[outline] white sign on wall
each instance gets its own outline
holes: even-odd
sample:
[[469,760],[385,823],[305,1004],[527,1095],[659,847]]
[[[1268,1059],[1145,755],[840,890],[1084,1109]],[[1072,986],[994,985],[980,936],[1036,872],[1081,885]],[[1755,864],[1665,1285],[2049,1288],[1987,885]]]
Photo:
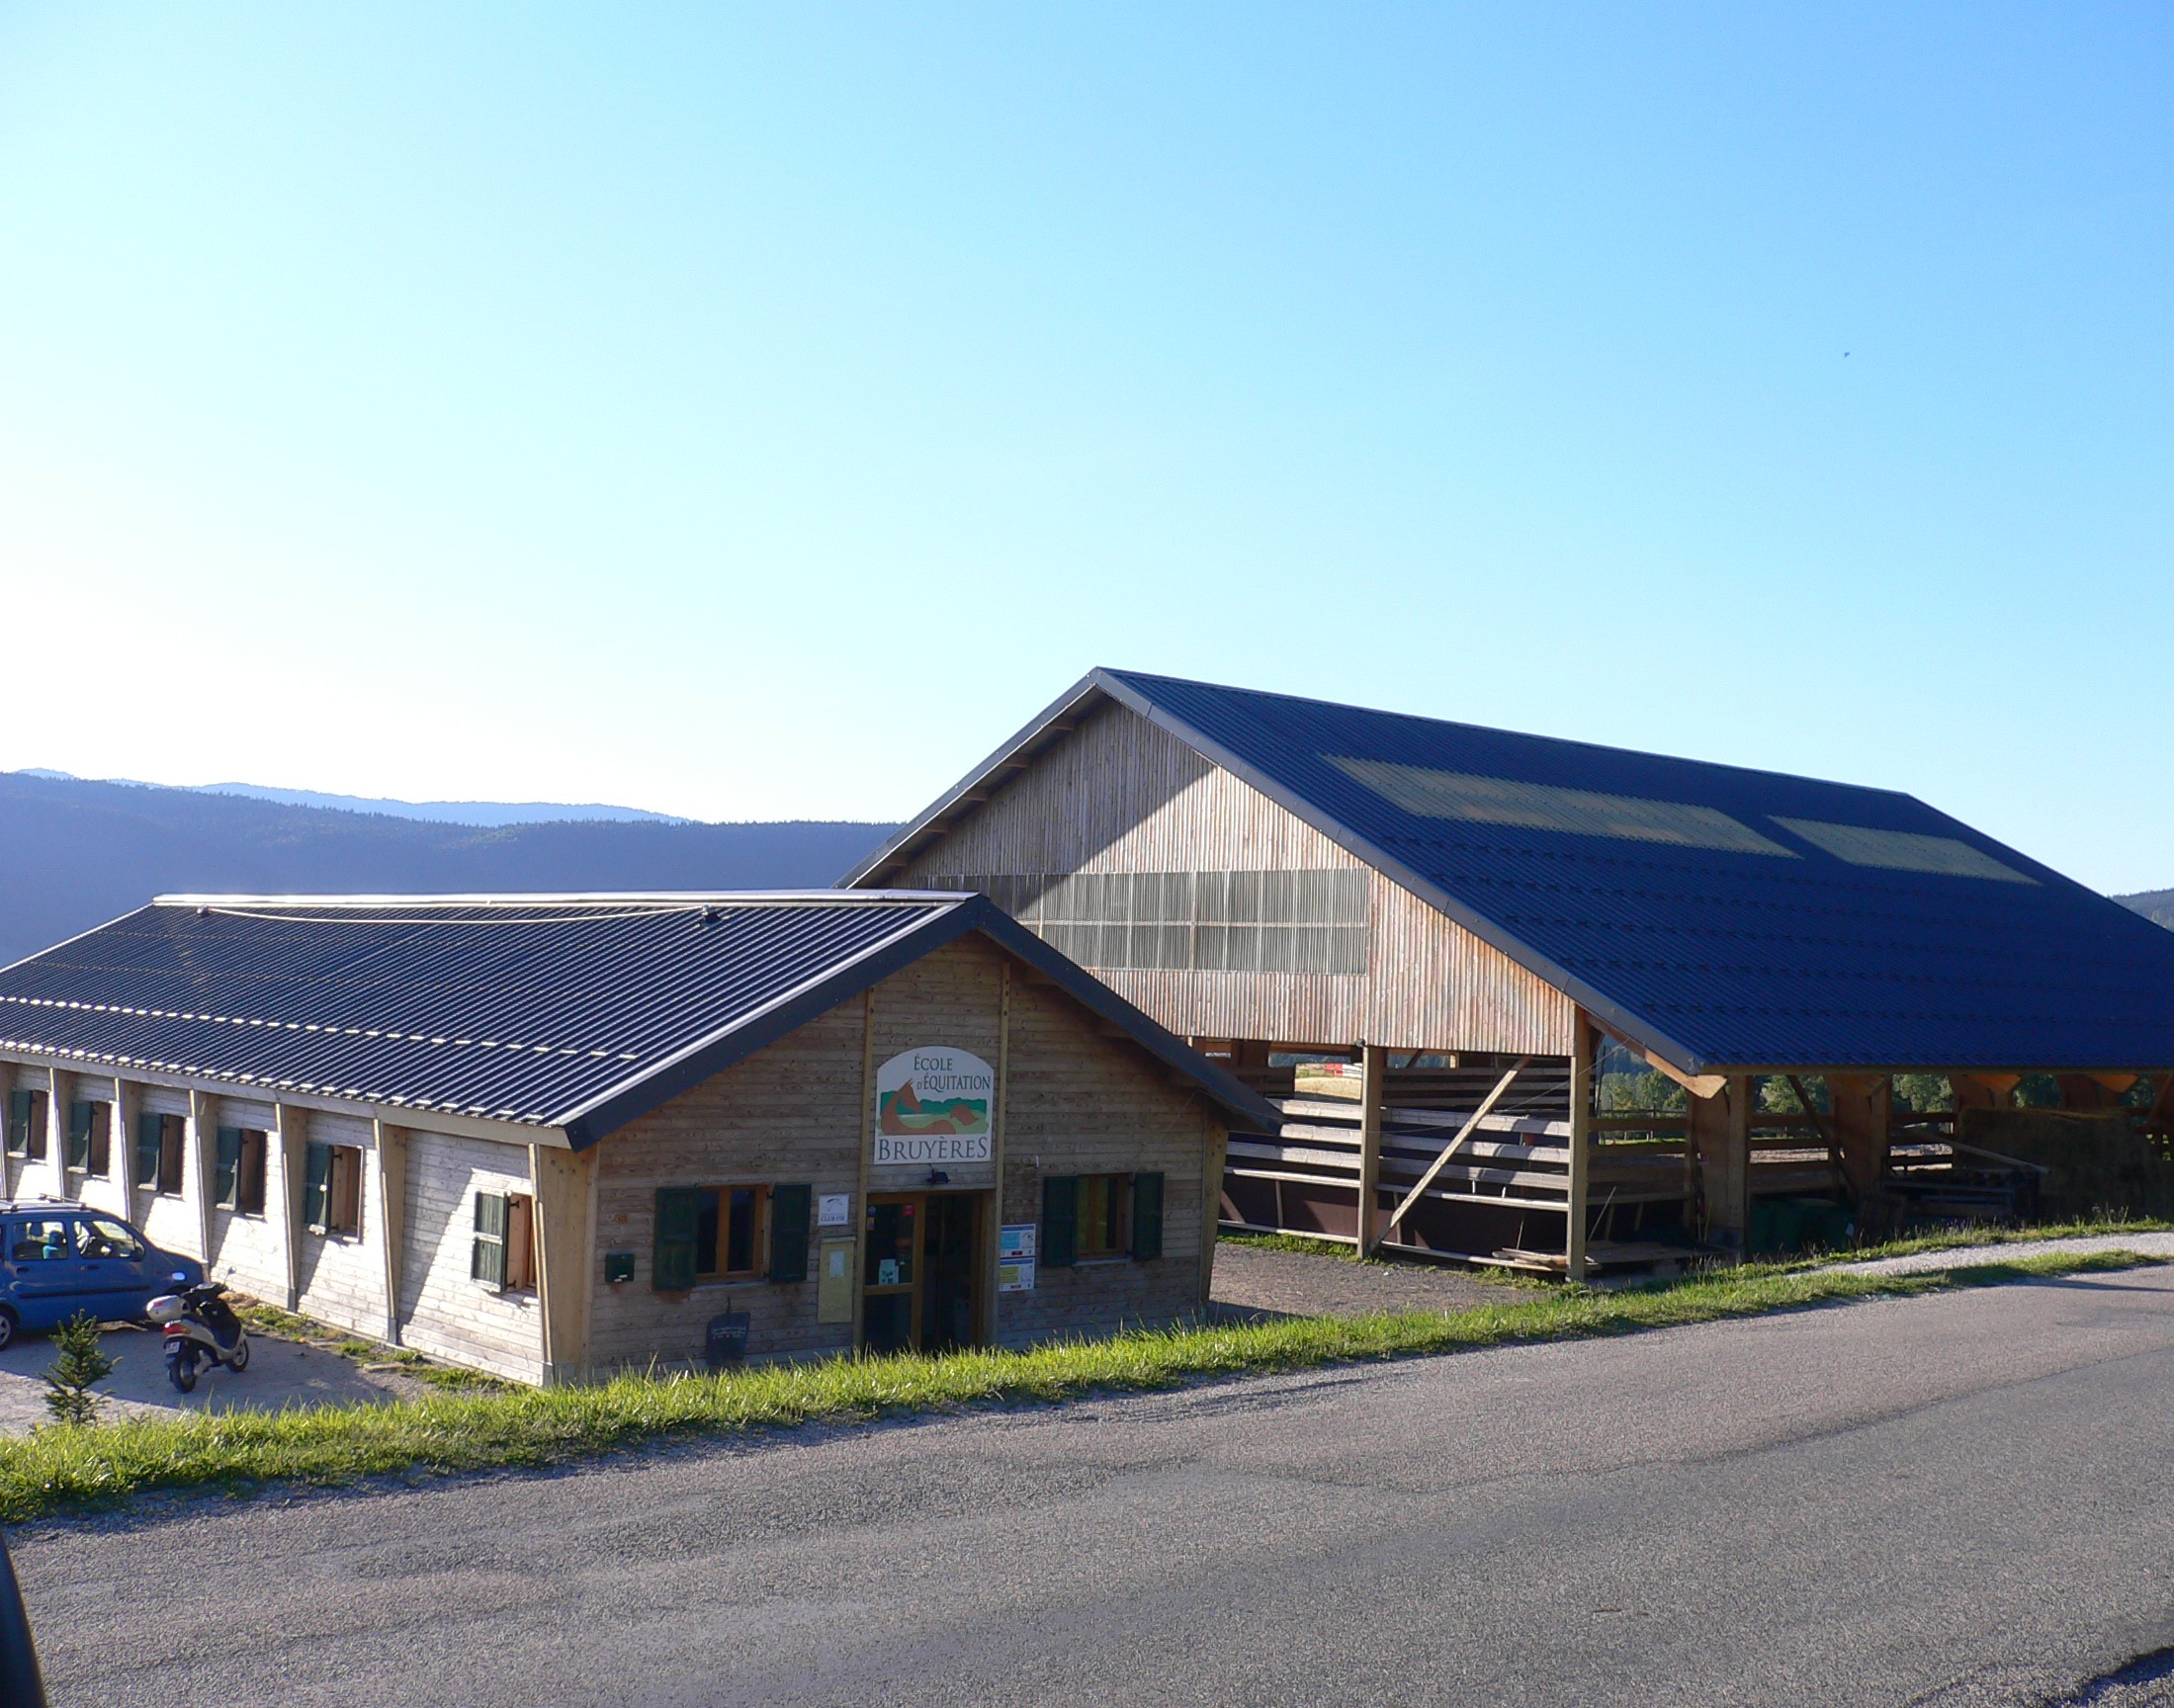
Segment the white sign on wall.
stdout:
[[820,1194],[818,1201],[818,1226],[823,1227],[836,1227],[849,1226],[851,1221],[851,1194],[847,1193]]
[[1031,1224],[1000,1227],[998,1261],[998,1292],[1002,1293],[1035,1291],[1036,1267],[1036,1227]]
[[951,1047],[925,1046],[903,1052],[881,1066],[876,1075],[877,1119],[873,1163],[878,1166],[985,1162],[992,1159],[992,1116],[995,1100],[995,1070],[979,1057]]

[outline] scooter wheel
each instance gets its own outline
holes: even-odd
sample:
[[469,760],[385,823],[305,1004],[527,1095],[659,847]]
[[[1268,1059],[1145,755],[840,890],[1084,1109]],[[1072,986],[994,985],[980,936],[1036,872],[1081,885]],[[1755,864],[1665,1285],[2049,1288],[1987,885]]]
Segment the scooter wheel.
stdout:
[[186,1394],[193,1392],[197,1382],[197,1365],[194,1353],[183,1353],[168,1361],[168,1378],[179,1392]]
[[224,1360],[227,1367],[237,1373],[246,1369],[250,1358],[250,1342],[244,1337],[239,1341],[234,1349]]

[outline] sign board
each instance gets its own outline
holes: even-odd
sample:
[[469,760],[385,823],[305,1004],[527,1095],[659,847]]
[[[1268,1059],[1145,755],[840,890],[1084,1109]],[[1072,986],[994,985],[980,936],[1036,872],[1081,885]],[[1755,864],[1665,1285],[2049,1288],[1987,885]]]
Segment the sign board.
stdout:
[[853,1318],[855,1280],[853,1264],[855,1241],[852,1238],[827,1238],[820,1240],[818,1259],[818,1323],[826,1324],[849,1324]]
[[849,1227],[851,1223],[851,1193],[826,1194],[818,1195],[818,1227]]
[[882,1065],[876,1075],[877,1113],[873,1165],[882,1166],[989,1162],[992,1158],[992,1117],[995,1101],[995,1071],[985,1061],[967,1052],[946,1046],[923,1046],[901,1053]]
[[997,1267],[999,1293],[1030,1292],[1035,1289],[1036,1251],[1036,1229],[1033,1224],[1000,1227]]

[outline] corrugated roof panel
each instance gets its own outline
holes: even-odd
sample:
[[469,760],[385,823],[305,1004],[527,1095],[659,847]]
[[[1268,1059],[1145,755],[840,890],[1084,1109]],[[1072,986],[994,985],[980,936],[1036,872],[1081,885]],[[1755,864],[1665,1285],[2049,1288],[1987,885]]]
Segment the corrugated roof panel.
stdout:
[[808,899],[738,897],[481,904],[460,900],[347,905],[276,899],[246,904],[157,903],[0,973],[0,1044],[110,1066],[141,1066],[228,1082],[552,1125],[704,1039],[732,1028],[908,932],[960,908],[957,897],[841,895]]
[[1526,964],[1559,970],[1576,992],[1706,1064],[2132,1068],[2174,1066],[2174,935],[1908,795],[1134,673],[1100,671],[1096,678],[1365,855],[1370,849],[1440,894],[1453,911]]

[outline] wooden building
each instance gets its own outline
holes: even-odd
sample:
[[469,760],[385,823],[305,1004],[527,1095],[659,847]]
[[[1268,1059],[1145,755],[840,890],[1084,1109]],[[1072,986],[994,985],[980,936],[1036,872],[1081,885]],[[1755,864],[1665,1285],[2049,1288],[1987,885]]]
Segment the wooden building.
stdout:
[[976,895],[815,895],[378,897],[173,897],[0,972],[0,1073],[7,1111],[5,1193],[111,1209],[243,1292],[376,1338],[523,1381],[552,1382],[647,1363],[1028,1341],[1187,1318],[1206,1304],[1226,1128],[1273,1118],[1258,1096]]
[[[2128,1132],[2163,1130],[2174,1044],[2174,935],[1913,799],[1892,793],[1131,673],[1098,669],[1052,705],[844,881],[978,890],[1152,1016],[1276,1097],[1280,1122],[1232,1139],[1223,1223],[1583,1272],[1600,1259],[1651,1260],[1662,1246],[1773,1244],[1954,1208],[2015,1206],[2033,1187],[2030,1169],[1983,1142],[2025,1090]],[[1351,1072],[1299,1078],[1291,1062],[1340,1057]]]

